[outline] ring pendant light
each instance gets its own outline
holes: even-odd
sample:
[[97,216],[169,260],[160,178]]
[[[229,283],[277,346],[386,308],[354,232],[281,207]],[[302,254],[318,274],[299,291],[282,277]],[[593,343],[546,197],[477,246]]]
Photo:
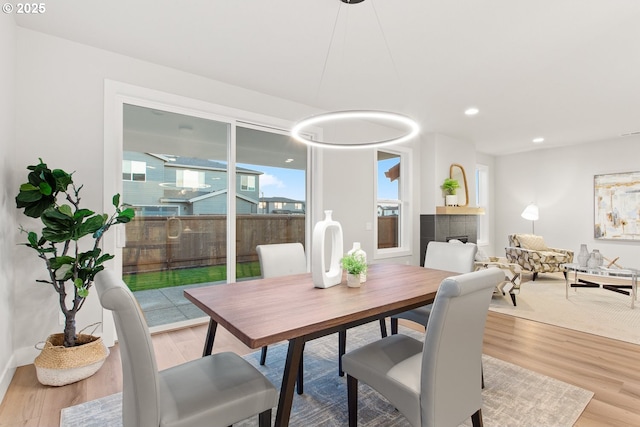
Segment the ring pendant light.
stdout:
[[[405,142],[417,136],[420,130],[419,125],[411,118],[402,114],[388,111],[368,110],[345,110],[325,113],[312,116],[304,119],[295,124],[291,131],[291,136],[296,140],[311,146],[323,148],[356,149],[386,146]],[[377,140],[346,142],[336,141],[313,140],[309,137],[310,127],[323,124],[340,122],[347,120],[376,120],[383,121],[393,127],[402,127],[405,132],[399,136],[387,139]],[[397,69],[378,19],[378,25],[385,41],[386,48],[397,75]],[[365,0],[339,0],[344,3],[351,4],[360,3]],[[333,41],[333,35],[325,61],[325,69]],[[334,34],[337,23],[337,17],[334,25]],[[323,71],[321,81],[324,77],[324,69]]]

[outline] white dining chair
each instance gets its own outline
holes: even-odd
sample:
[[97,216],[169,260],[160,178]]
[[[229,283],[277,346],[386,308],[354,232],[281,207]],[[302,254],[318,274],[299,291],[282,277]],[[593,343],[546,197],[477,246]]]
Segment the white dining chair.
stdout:
[[427,326],[424,344],[420,341],[402,334],[391,335],[343,355],[343,367],[347,375],[347,390],[349,426],[356,427],[358,415],[358,382],[366,383],[382,395],[404,415],[413,427],[456,427],[471,416],[473,427],[482,427],[481,361],[484,329],[489,305],[494,288],[503,278],[503,273],[496,269],[488,269],[451,277],[444,280],[438,289]]
[[[428,243],[425,256],[424,267],[429,268],[449,271],[457,273],[466,273],[474,271],[475,256],[477,252],[477,246],[473,244],[453,243],[433,241]],[[426,327],[432,305],[429,304],[424,306],[395,315],[391,317],[391,334],[398,334],[398,318],[406,319],[420,324]]]
[[253,366],[235,353],[225,352],[202,357],[161,371],[157,370],[154,348],[146,321],[137,301],[125,283],[111,270],[103,270],[95,276],[95,285],[102,307],[113,312],[120,351],[123,379],[122,406],[122,427],[173,427],[228,426],[258,414],[260,427],[270,426],[272,408],[277,405],[278,394],[274,386]]
[[[280,277],[289,275],[306,273],[307,269],[306,254],[305,256],[304,248],[301,243],[283,243],[279,244],[269,244],[257,245],[256,248],[259,260],[262,278]],[[301,360],[298,372],[297,385],[298,394],[303,394],[303,361]],[[261,350],[260,365],[265,365],[268,347],[264,345]]]

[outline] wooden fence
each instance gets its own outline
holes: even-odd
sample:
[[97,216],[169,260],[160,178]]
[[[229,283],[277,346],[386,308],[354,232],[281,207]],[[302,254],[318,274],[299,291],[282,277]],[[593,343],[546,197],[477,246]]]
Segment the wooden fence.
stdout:
[[[227,217],[223,215],[159,217],[137,217],[126,225],[127,244],[123,251],[123,273],[133,273],[201,266],[222,265],[226,264],[226,254],[227,240],[226,225]],[[255,245],[271,243],[299,242],[305,245],[305,215],[264,215],[238,215],[236,222],[236,257],[238,262],[258,261]]]
[[[203,215],[201,216],[159,217],[137,217],[126,225],[127,244],[123,251],[123,273],[134,273],[176,269],[201,266],[225,265],[227,258],[226,254],[227,240],[226,225],[227,217],[223,215]],[[258,261],[255,247],[259,244],[299,242],[305,245],[305,215],[261,214],[259,215],[238,215],[236,222],[236,258],[239,263]],[[397,217],[379,217],[379,248],[397,246]]]

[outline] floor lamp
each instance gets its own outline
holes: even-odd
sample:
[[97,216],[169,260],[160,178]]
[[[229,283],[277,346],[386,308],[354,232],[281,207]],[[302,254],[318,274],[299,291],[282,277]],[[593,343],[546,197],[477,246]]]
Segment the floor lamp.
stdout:
[[535,234],[535,230],[534,225],[535,221],[539,219],[539,211],[538,207],[534,203],[530,203],[524,210],[521,215],[524,219],[531,220],[532,222],[532,234]]

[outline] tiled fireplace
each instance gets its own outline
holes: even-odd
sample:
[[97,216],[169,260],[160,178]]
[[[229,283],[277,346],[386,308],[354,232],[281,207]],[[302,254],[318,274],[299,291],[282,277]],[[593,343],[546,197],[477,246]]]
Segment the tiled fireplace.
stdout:
[[452,239],[457,239],[473,243],[477,243],[477,215],[473,214],[426,214],[420,216],[420,245],[421,251],[420,260],[420,264],[424,265],[424,259],[428,242],[433,241],[440,241],[445,242]]

